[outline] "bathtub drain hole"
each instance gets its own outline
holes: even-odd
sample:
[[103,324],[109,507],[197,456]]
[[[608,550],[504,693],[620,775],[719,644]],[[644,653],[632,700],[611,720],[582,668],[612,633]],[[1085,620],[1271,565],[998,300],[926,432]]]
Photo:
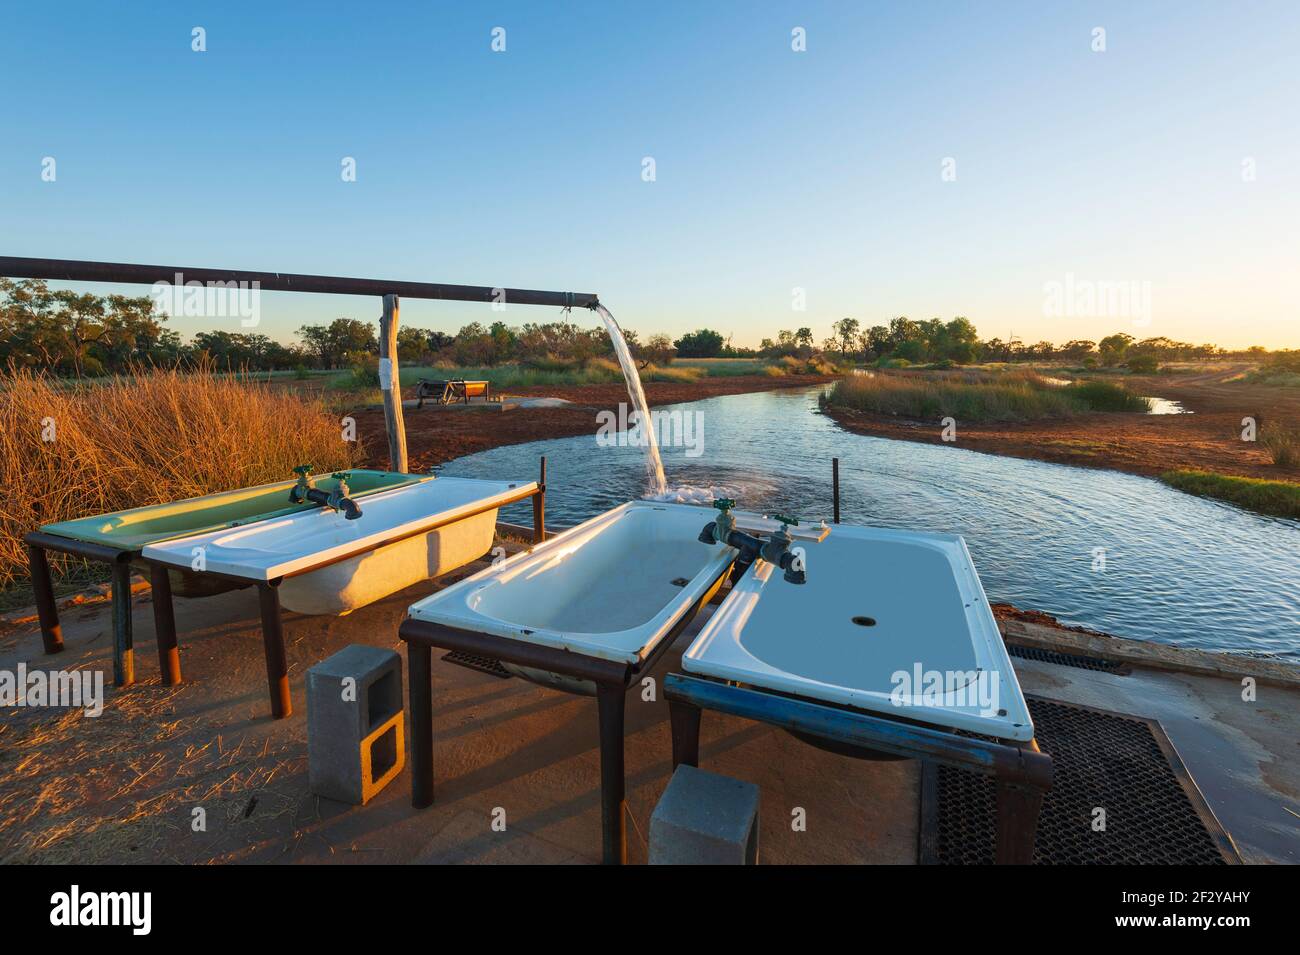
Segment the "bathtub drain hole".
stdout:
[[876,621],[874,618],[867,616],[855,616],[851,618],[851,622],[858,626],[871,627],[876,625]]
[[673,586],[680,587],[685,587],[689,582],[688,578],[680,577],[672,580],[671,583]]

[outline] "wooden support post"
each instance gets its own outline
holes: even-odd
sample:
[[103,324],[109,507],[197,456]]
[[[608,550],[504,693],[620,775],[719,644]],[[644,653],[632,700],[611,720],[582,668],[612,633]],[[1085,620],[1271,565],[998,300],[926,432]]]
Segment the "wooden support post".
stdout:
[[385,421],[389,452],[390,470],[402,473],[408,472],[407,448],[401,400],[401,391],[397,345],[397,334],[400,307],[399,298],[396,294],[388,294],[383,297],[383,312],[380,322],[380,382],[383,393]]

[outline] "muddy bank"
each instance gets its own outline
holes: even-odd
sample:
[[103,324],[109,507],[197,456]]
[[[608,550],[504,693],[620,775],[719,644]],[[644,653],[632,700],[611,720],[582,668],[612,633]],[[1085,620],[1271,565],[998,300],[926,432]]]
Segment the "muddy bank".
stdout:
[[[1072,418],[1019,423],[957,424],[956,447],[989,453],[1152,476],[1174,469],[1194,469],[1253,478],[1300,481],[1300,469],[1277,467],[1259,444],[1242,441],[1242,417],[1252,416],[1268,425],[1294,427],[1300,424],[1300,396],[1293,390],[1230,381],[1240,370],[1229,368],[1183,375],[1130,377],[1123,380],[1133,393],[1176,400],[1192,414],[1160,415],[1097,413]],[[942,444],[941,424],[840,409],[828,409],[825,413],[846,430],[865,435]]]
[[[544,439],[595,433],[597,411],[616,408],[629,400],[624,385],[540,386],[510,390],[512,396],[561,398],[573,404],[551,408],[516,408],[508,411],[486,410],[445,410],[427,406],[423,409],[404,409],[410,471],[421,472],[459,457],[497,447]],[[820,376],[774,376],[756,375],[708,378],[689,383],[653,382],[644,385],[649,405],[657,406],[727,395],[824,384],[834,379]],[[387,449],[382,408],[370,407],[352,412],[365,447],[365,466],[387,467]],[[414,388],[404,389],[404,398],[414,398]]]

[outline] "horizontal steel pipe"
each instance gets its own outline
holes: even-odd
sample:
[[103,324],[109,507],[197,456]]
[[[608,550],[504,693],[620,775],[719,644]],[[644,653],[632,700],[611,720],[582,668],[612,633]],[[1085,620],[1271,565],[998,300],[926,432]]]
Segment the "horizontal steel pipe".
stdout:
[[394,294],[411,298],[512,304],[594,308],[598,303],[597,294],[486,287],[419,282],[175,266],[143,265],[22,257],[0,256],[0,275],[8,277],[67,281],[138,284],[175,283],[178,274],[183,282],[224,283],[231,287],[255,283],[260,290],[379,296]]

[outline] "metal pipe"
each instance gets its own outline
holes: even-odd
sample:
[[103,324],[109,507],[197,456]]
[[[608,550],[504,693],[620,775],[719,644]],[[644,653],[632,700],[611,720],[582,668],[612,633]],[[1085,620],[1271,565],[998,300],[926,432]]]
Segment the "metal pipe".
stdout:
[[597,294],[472,286],[421,282],[366,279],[289,273],[174,266],[144,265],[6,256],[0,256],[0,276],[61,281],[141,284],[174,283],[180,274],[182,282],[217,283],[256,285],[261,290],[380,296],[391,294],[413,298],[511,304],[593,308],[599,303]]

